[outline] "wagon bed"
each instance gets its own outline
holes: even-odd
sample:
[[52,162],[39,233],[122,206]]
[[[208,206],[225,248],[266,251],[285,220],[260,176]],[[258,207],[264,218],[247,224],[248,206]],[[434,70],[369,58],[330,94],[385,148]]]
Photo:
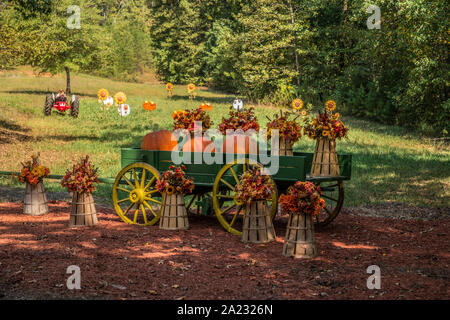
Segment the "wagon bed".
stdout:
[[[190,163],[184,163],[187,175],[194,180],[195,187],[193,196],[186,197],[188,210],[197,207],[197,213],[210,214],[215,213],[221,223],[227,231],[237,234],[241,234],[235,216],[246,213],[236,213],[231,209],[224,210],[233,204],[231,187],[235,184],[238,176],[249,166],[253,165],[248,155],[226,154],[222,153],[215,155],[222,163],[205,163],[193,164],[195,158],[201,159],[201,153],[190,152]],[[145,150],[138,148],[121,148],[121,163],[122,169],[117,176],[113,189],[113,201],[117,212],[125,222],[134,224],[151,225],[157,222],[159,218],[159,209],[157,205],[161,203],[161,195],[157,196],[155,191],[152,197],[152,205],[135,204],[130,210],[134,200],[132,196],[137,196],[130,187],[144,187],[155,177],[153,182],[159,179],[159,175],[166,170],[173,164],[171,151],[151,150]],[[344,181],[351,178],[351,155],[343,154],[338,155],[341,177],[309,177],[313,157],[313,153],[295,152],[293,156],[279,156],[279,170],[272,178],[276,187],[276,191],[270,204],[273,218],[278,211],[278,195],[286,191],[288,187],[298,181],[311,181],[321,186],[327,206],[324,211],[316,220],[316,226],[324,226],[332,221],[337,215],[342,207],[344,199]],[[137,219],[138,212],[143,216],[148,212],[152,219]],[[128,191],[130,200],[125,209],[121,204],[126,202]],[[260,157],[258,153],[256,161],[260,163],[264,163]],[[181,158],[183,154],[181,150],[179,154]],[[266,154],[270,156],[270,149]],[[241,161],[236,160],[241,157]]]

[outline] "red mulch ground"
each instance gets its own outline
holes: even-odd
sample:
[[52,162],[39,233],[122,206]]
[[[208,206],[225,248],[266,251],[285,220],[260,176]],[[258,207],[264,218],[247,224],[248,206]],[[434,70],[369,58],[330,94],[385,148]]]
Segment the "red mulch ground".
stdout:
[[[225,232],[214,217],[190,217],[190,230],[180,232],[159,230],[158,226],[146,227],[127,225],[109,209],[98,207],[99,225],[94,227],[68,228],[69,204],[65,202],[50,202],[50,214],[34,217],[21,214],[22,205],[17,203],[0,203],[0,296],[4,299],[241,299],[449,299],[449,219],[431,221],[401,220],[356,216],[344,212],[325,230],[316,233],[319,257],[308,260],[287,258],[281,255],[286,222],[286,217],[275,220],[277,241],[264,245],[245,245],[238,237]],[[369,290],[366,286],[367,277],[366,268],[370,265],[378,265],[381,269],[381,290]],[[66,268],[70,265],[78,265],[81,269],[81,290],[68,290]]]

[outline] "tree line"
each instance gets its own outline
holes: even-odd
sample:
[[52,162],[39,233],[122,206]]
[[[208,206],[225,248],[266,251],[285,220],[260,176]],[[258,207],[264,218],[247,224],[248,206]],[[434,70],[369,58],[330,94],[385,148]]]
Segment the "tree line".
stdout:
[[[135,74],[146,67],[152,68],[161,80],[181,84],[191,82],[234,93],[255,101],[286,105],[296,97],[301,97],[305,102],[321,106],[324,100],[335,99],[346,114],[373,119],[381,122],[406,126],[427,134],[448,136],[450,115],[448,55],[449,3],[445,0],[276,0],[79,0],[32,1],[35,7],[26,8],[27,0],[1,1],[0,45],[9,46],[10,51],[0,48],[0,63],[5,67],[5,60],[15,65],[23,47],[27,47],[25,61],[54,70],[64,65],[75,71],[91,71],[100,75],[132,80]],[[80,30],[66,30],[65,23],[68,15],[65,11],[68,5],[79,3],[81,8],[82,26]],[[381,29],[368,29],[367,21],[373,13],[366,10],[372,4],[380,9]]]

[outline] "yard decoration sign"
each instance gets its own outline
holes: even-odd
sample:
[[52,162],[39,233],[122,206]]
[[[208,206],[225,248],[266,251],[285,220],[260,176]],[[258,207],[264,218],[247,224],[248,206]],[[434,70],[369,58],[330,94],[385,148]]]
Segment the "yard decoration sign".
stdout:
[[159,227],[166,230],[185,230],[189,228],[189,224],[183,195],[192,193],[194,186],[193,180],[187,177],[185,173],[186,167],[184,166],[177,166],[171,165],[167,171],[163,173],[161,180],[156,183],[155,187],[163,196],[163,201],[161,211],[161,215]]
[[103,119],[105,119],[105,109],[108,109],[108,111],[110,107],[113,103],[113,98],[109,96],[109,93],[107,89],[101,89],[97,92],[98,100],[98,101],[103,112]]
[[118,112],[121,117],[125,117],[129,115],[131,110],[130,111],[130,106],[127,104],[123,104],[118,106]]
[[49,213],[46,192],[43,183],[43,179],[49,176],[50,170],[46,167],[40,165],[39,157],[39,153],[36,155],[32,155],[32,161],[27,161],[26,164],[22,163],[22,169],[18,181],[26,183],[26,187],[24,201],[23,213],[31,215],[40,215]]
[[198,95],[197,94],[195,90],[196,88],[195,84],[191,83],[190,82],[187,86],[187,90],[189,95],[189,99],[196,99],[194,98]]
[[173,90],[173,84],[169,82],[166,85],[166,89],[168,92],[170,100],[172,98]]
[[240,99],[235,99],[233,102],[233,108],[238,111],[243,109],[243,101]]
[[72,170],[67,170],[61,181],[61,186],[67,188],[68,191],[73,193],[70,218],[69,223],[69,227],[78,226],[92,226],[98,223],[94,201],[92,194],[96,189],[99,182],[98,179],[98,169],[89,161],[89,157],[87,155],[83,160],[83,158],[77,163],[73,165]]

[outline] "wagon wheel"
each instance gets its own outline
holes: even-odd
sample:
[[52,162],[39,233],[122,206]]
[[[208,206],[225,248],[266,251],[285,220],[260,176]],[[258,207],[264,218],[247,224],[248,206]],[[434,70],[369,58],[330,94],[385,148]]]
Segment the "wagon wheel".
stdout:
[[123,221],[129,224],[136,224],[146,226],[153,225],[159,220],[160,216],[162,197],[160,193],[155,188],[156,182],[160,180],[159,172],[151,165],[144,163],[133,163],[122,169],[117,176],[114,183],[112,193],[113,202],[116,212]]
[[337,216],[342,208],[344,200],[344,184],[342,180],[335,180],[337,181],[319,182],[315,183],[320,186],[322,190],[322,198],[325,200],[326,206],[319,215],[315,217],[315,226],[319,228],[323,227],[327,225],[333,221]]
[[[213,208],[220,223],[227,231],[236,235],[242,235],[242,226],[246,211],[246,206],[235,199],[235,195],[234,186],[238,183],[240,175],[251,167],[262,167],[261,165],[246,158],[244,162],[236,160],[233,162],[226,164],[219,172],[216,177],[213,187],[212,200],[213,198]],[[274,190],[271,200],[266,201],[270,207],[272,220],[277,212],[278,194],[276,185],[272,178],[270,178],[273,184]]]

